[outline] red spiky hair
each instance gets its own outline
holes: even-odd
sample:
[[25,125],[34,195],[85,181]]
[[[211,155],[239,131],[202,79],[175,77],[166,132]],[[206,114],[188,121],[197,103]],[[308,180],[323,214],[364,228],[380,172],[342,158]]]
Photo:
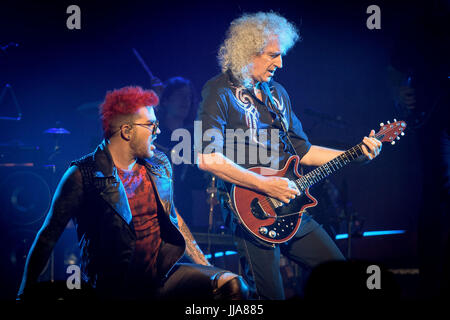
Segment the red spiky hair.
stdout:
[[128,86],[126,87],[107,92],[104,102],[100,106],[100,113],[104,135],[108,138],[111,133],[111,123],[117,116],[124,115],[130,115],[136,113],[138,109],[144,106],[154,106],[158,105],[159,101],[158,97],[154,91],[150,90],[145,90],[138,86]]

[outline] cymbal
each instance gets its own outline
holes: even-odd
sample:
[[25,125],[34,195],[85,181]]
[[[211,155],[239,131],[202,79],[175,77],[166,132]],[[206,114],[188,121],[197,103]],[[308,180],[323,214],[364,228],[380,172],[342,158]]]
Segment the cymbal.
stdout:
[[70,133],[67,129],[63,128],[50,128],[46,130],[45,129],[44,133],[49,134],[70,134]]

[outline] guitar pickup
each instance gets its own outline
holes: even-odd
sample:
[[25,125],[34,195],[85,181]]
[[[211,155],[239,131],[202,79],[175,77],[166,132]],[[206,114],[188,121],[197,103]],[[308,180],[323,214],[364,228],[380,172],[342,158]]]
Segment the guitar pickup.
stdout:
[[259,219],[266,219],[272,217],[274,217],[273,216],[265,211],[260,202],[258,198],[254,198],[251,203],[251,211],[254,216]]

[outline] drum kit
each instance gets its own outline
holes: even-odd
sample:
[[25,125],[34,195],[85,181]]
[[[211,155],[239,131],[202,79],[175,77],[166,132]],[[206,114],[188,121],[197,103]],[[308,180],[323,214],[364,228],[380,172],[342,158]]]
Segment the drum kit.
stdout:
[[[62,152],[63,137],[72,133],[58,122],[55,126],[42,130],[42,136],[53,138],[53,146],[50,142],[51,149],[47,151],[40,146],[25,144],[17,138],[0,144],[0,237],[3,245],[0,251],[0,257],[3,271],[9,278],[1,281],[6,287],[2,295],[8,293],[8,283],[16,281],[20,279],[28,252],[32,244],[38,230],[41,226],[51,204],[52,195],[55,190],[59,174],[56,156]],[[22,110],[11,84],[5,84],[0,91],[0,122],[20,122],[23,118]],[[40,278],[54,280],[54,253]],[[69,252],[64,252],[64,259],[73,262],[77,262],[78,256],[76,249]],[[92,113],[92,102],[87,109],[86,105],[80,106],[76,111]],[[17,288],[10,288],[10,290],[17,290]]]
[[[56,154],[61,152],[61,137],[71,134],[66,128],[58,126],[43,130],[43,135],[53,136],[54,144],[53,149],[48,155],[38,146],[30,146],[17,141],[13,142],[0,144],[0,170],[1,174],[0,185],[0,225],[2,241],[8,244],[2,248],[1,256],[4,267],[15,271],[18,278],[23,269],[28,251],[32,244],[37,232],[44,220],[50,206],[53,193],[56,187],[57,175],[57,166],[53,160]],[[42,277],[52,280],[54,276],[54,257],[52,253],[50,261],[44,271]]]

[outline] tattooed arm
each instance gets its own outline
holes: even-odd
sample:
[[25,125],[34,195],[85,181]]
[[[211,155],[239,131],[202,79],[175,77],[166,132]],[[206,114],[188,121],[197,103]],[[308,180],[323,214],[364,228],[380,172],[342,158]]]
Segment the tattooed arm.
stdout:
[[177,216],[179,228],[186,242],[186,254],[192,262],[197,264],[211,266],[211,265],[198,245],[184,220],[182,218],[176,209],[175,209]]

